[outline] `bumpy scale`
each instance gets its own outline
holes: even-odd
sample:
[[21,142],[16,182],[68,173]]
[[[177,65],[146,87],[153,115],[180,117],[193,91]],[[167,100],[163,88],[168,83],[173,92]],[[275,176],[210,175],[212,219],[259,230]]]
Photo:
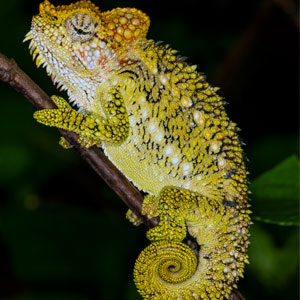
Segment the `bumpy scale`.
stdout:
[[[134,280],[143,299],[226,299],[240,276],[247,261],[248,229],[250,221],[247,200],[247,174],[243,161],[243,156],[238,137],[236,125],[229,120],[225,112],[222,98],[216,94],[217,88],[211,87],[196,70],[196,66],[187,64],[170,48],[146,39],[146,35],[150,22],[144,13],[134,8],[117,8],[103,13],[89,1],[82,1],[66,6],[54,6],[45,0],[40,6],[40,14],[33,17],[31,30],[24,40],[30,40],[30,50],[38,66],[43,64],[53,81],[68,92],[69,98],[79,109],[73,109],[63,98],[52,96],[58,108],[38,111],[33,115],[40,123],[72,131],[78,134],[81,145],[87,147],[94,145],[101,147],[112,162],[140,189],[148,193],[144,201],[142,213],[150,217],[159,216],[160,221],[158,226],[148,231],[147,236],[152,243],[138,257],[134,270]],[[195,238],[200,247],[199,257],[186,245],[182,242],[188,233]],[[137,223],[138,219],[130,213],[131,220]],[[66,141],[62,140],[61,144],[68,148]]]

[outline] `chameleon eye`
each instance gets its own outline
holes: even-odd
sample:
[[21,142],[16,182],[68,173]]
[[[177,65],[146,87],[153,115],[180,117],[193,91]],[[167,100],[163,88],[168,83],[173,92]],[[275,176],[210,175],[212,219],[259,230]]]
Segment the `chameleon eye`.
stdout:
[[96,33],[98,25],[98,23],[88,14],[80,12],[78,12],[69,16],[65,21],[65,26],[68,33],[73,42],[85,42],[91,39]]

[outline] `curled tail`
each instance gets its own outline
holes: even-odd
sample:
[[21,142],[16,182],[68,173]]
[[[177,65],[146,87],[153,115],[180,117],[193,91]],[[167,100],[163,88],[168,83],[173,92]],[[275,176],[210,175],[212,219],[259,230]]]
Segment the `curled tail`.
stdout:
[[183,297],[186,293],[187,288],[184,283],[185,282],[194,275],[197,268],[197,258],[196,256],[189,246],[180,242],[158,241],[151,244],[141,252],[136,262],[134,272],[134,277],[135,283],[140,293],[144,299],[176,299],[180,295]]

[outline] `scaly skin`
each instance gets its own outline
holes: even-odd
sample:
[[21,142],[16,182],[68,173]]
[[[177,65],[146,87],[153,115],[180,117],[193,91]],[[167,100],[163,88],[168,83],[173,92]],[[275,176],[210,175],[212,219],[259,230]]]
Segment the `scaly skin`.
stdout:
[[[78,134],[81,145],[87,147],[94,145],[101,147],[112,162],[140,189],[148,193],[144,201],[142,213],[149,217],[160,216],[159,225],[146,233],[151,243],[140,255],[135,265],[134,280],[143,299],[226,299],[243,272],[244,265],[247,261],[248,229],[250,221],[247,200],[247,175],[236,127],[228,118],[224,109],[222,98],[216,94],[217,89],[210,86],[196,70],[196,66],[187,64],[171,49],[146,39],[146,35],[150,22],[145,13],[133,8],[117,8],[103,13],[89,1],[80,1],[71,5],[54,7],[48,0],[40,4],[40,13],[33,18],[31,30],[24,40],[30,40],[30,50],[38,66],[43,64],[54,82],[68,91],[69,100],[80,108],[76,111],[63,98],[52,96],[58,108],[38,111],[33,115],[40,123],[72,131]],[[195,238],[200,247],[199,258],[182,242],[188,233]],[[138,225],[139,219],[129,211],[128,216],[131,221]],[[68,144],[62,139],[61,144],[67,148]]]

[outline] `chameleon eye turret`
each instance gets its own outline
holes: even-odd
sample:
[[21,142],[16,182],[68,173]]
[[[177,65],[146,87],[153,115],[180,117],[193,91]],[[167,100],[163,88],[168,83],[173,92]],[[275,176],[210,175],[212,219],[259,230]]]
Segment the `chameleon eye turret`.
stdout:
[[85,42],[90,40],[94,37],[97,32],[98,22],[94,19],[88,14],[80,12],[77,12],[71,15],[65,20],[64,25],[73,43],[74,42]]
[[[134,270],[134,280],[138,290],[144,299],[159,300],[227,299],[243,273],[244,266],[247,261],[250,214],[247,193],[247,173],[243,159],[243,153],[235,124],[228,117],[224,108],[224,101],[217,93],[218,89],[209,85],[202,74],[197,71],[197,66],[191,65],[181,59],[175,50],[145,38],[151,21],[146,14],[135,8],[117,8],[104,12],[89,1],[83,0],[69,5],[54,6],[48,0],[41,3],[39,15],[33,17],[31,29],[24,40],[30,40],[30,51],[38,66],[43,65],[55,84],[67,90],[70,102],[81,109],[76,109],[61,97],[53,96],[58,109],[46,109],[35,112],[34,117],[38,122],[77,133],[79,137],[79,143],[84,147],[98,146],[124,175],[139,189],[147,194],[144,200],[142,213],[150,218],[158,215],[160,224],[146,233],[151,244],[143,250],[137,259]],[[199,245],[199,257],[183,242],[189,233]],[[139,223],[138,218],[131,211],[126,216],[135,224]],[[62,139],[61,144],[68,147]]]

